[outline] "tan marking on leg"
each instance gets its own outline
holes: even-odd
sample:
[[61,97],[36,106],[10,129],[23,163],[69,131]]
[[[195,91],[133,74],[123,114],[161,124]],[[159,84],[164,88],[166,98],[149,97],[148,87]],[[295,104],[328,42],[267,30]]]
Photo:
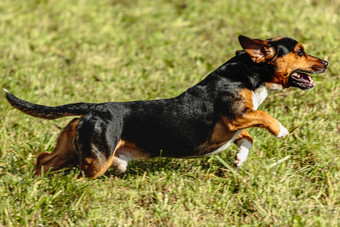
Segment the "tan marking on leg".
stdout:
[[273,135],[278,136],[281,130],[280,129],[280,125],[279,121],[270,116],[268,113],[262,111],[256,110],[248,110],[246,113],[239,117],[233,120],[227,119],[228,118],[223,118],[223,120],[226,125],[230,131],[234,131],[251,127],[259,127],[267,129],[267,130],[273,134]]
[[235,133],[228,130],[228,129],[224,123],[223,124],[222,120],[219,120],[215,125],[214,129],[212,133],[212,135],[209,141],[209,143],[215,144],[216,143],[223,143],[230,140],[234,135]]
[[86,157],[81,160],[81,164],[80,166],[81,170],[83,170],[85,174],[85,177],[89,177],[94,178],[98,177],[105,173],[110,166],[111,166],[113,159],[114,156],[112,155],[106,160],[101,159],[101,160],[91,157]]
[[81,161],[81,168],[84,172],[86,177],[96,178],[100,176],[106,172],[109,167],[113,166],[117,168],[121,172],[125,172],[128,161],[139,158],[146,158],[150,156],[147,153],[132,143],[123,140],[119,140],[119,141],[112,155],[108,158],[104,157],[104,155],[96,158],[92,157],[84,157]]
[[244,104],[247,108],[252,109],[253,109],[253,92],[248,89],[243,89],[240,91],[240,95],[244,98]]
[[[89,156],[85,157],[82,157],[80,161],[80,167],[83,172],[84,170],[85,177],[89,177],[94,178],[98,177],[106,172],[107,170],[112,164],[116,150],[121,146],[121,139],[117,144],[115,149],[112,155],[108,158],[103,154],[99,151],[94,153],[98,156],[94,157]],[[92,147],[92,149],[97,149],[94,147]]]
[[243,104],[246,109],[244,114],[235,118],[237,119],[230,119],[221,115],[221,118],[226,127],[229,132],[234,132],[241,129],[245,129],[251,127],[260,127],[265,128],[269,131],[276,136],[280,133],[280,124],[277,120],[272,117],[267,113],[262,111],[254,110],[253,97],[254,96],[253,92],[248,89],[242,89],[239,94],[243,97]]
[[233,141],[236,132],[233,132],[229,130],[228,129],[221,119],[216,123],[211,136],[209,140],[200,145],[196,148],[198,157],[199,156],[204,155],[214,154],[215,152],[219,152],[219,149],[224,146],[228,146],[226,148],[229,146],[225,144],[230,143],[230,145]]
[[250,134],[245,130],[244,129],[235,140],[234,142],[236,145],[238,141],[244,138],[245,139],[246,139],[251,143],[253,143],[253,140]]

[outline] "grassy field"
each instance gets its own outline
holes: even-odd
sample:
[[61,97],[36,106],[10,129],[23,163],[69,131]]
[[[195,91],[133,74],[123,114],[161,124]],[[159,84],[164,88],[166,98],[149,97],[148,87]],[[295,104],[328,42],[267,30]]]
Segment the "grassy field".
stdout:
[[71,118],[67,118],[51,121],[34,118],[23,114],[9,106],[2,93],[0,100],[0,225],[7,226],[207,226],[340,226],[340,44],[340,0],[313,1],[273,0],[248,1],[244,0],[189,1],[179,0],[147,1],[104,0],[98,1],[37,0],[33,1],[3,0],[0,4],[0,88],[5,88],[20,97],[35,103],[54,105],[75,102],[125,101],[143,99],[153,99],[173,97],[201,80],[209,73],[234,55],[235,50],[241,49],[236,37],[241,34],[262,39],[278,36],[294,37],[304,45],[307,52],[329,61],[329,68],[325,74],[312,75],[317,87],[309,92],[295,89],[272,93],[260,108],[278,119],[289,129],[297,128],[291,135],[284,139],[276,139],[265,130],[249,129],[256,141],[242,170],[237,173],[230,169],[235,151],[235,145],[223,153],[200,159],[171,159],[159,158],[145,161],[131,162],[126,174],[116,175],[111,171],[97,179],[76,179],[79,172],[75,167],[52,174],[31,178],[37,154],[43,151],[52,151],[59,131]]

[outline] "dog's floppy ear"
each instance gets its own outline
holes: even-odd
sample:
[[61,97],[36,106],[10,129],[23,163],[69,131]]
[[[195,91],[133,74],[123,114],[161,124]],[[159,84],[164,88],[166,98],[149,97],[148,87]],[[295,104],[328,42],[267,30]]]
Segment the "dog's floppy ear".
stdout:
[[240,35],[238,38],[241,45],[244,50],[251,58],[255,63],[267,62],[272,60],[276,54],[276,52],[275,48],[270,46],[267,41],[258,39],[252,39],[248,37]]

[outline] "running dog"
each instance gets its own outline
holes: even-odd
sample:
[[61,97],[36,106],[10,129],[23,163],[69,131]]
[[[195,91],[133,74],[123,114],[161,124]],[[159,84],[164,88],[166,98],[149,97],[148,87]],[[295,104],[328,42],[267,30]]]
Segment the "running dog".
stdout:
[[6,98],[12,106],[25,113],[39,118],[52,119],[76,115],[81,116],[70,121],[66,127],[62,130],[58,138],[56,147],[52,153],[45,152],[38,155],[35,172],[36,176],[49,170],[57,170],[71,164],[79,165],[85,176],[94,178],[104,174],[111,165],[121,172],[125,171],[130,160],[157,157],[157,156],[182,158],[212,155],[227,149],[233,142],[239,147],[233,165],[238,169],[246,159],[253,141],[246,129],[250,127],[259,127],[267,129],[270,133],[279,138],[287,136],[289,132],[282,124],[267,113],[256,109],[267,98],[268,90],[295,87],[305,90],[313,88],[315,84],[307,73],[322,73],[326,70],[328,62],[305,53],[303,46],[292,38],[278,37],[265,40],[253,39],[243,36],[238,37],[243,50],[237,51],[235,56],[207,76],[205,79],[174,98],[146,101],[94,103],[76,103],[52,107],[34,104],[17,98],[6,90]]

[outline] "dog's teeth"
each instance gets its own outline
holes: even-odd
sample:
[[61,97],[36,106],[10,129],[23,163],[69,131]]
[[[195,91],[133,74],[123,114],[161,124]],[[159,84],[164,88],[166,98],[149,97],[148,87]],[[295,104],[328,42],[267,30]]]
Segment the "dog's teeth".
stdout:
[[299,73],[295,72],[292,74],[292,75],[298,78],[301,78],[301,75]]

